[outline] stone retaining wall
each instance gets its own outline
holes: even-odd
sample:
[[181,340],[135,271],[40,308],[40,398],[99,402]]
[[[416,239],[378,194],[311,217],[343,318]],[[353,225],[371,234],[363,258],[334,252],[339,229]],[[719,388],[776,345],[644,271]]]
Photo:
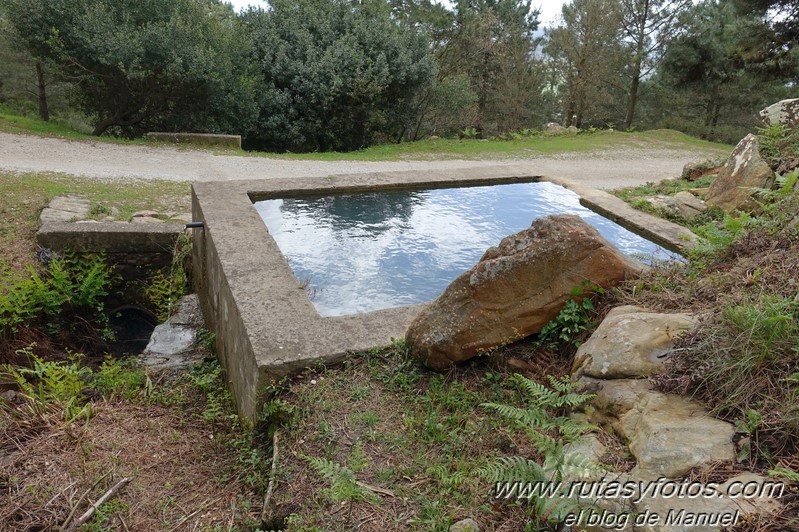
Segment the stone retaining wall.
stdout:
[[60,222],[43,224],[36,235],[37,244],[56,253],[67,252],[81,254],[89,254],[100,253],[104,255],[108,264],[114,268],[113,274],[120,280],[120,286],[109,297],[107,304],[110,308],[117,303],[142,303],[140,287],[149,282],[155,273],[171,264],[179,237],[184,231],[183,225],[161,223],[157,224],[101,223],[77,223]]

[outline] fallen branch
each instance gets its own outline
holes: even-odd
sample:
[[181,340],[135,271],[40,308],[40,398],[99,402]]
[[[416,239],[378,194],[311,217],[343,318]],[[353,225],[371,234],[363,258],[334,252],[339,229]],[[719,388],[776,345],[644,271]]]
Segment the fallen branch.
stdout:
[[271,468],[269,481],[262,508],[261,516],[260,517],[261,523],[265,523],[269,515],[267,515],[274,488],[278,459],[278,445],[279,431],[275,430],[272,441],[273,451]]
[[192,512],[186,515],[182,518],[171,528],[169,532],[173,532],[179,528],[190,519],[204,510],[208,507],[220,500],[220,498],[215,499],[207,499],[199,508]]
[[114,471],[110,470],[93,483],[91,487],[84,492],[72,508],[66,519],[63,523],[61,527],[61,531],[66,531],[76,511],[83,501],[96,486]]
[[91,505],[87,511],[76,520],[74,528],[77,528],[91,519],[99,507],[111,499],[114,495],[128,484],[132,479],[132,477],[125,477],[118,482],[102,495],[96,502]]
[[370,485],[365,483],[361,481],[356,481],[355,484],[360,487],[371,491],[375,493],[385,495],[391,497],[396,497],[393,491],[388,489]]

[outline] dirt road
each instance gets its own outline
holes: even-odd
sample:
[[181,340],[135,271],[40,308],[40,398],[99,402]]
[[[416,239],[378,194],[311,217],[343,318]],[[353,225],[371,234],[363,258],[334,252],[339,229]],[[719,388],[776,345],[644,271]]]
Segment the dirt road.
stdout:
[[260,157],[216,155],[209,151],[182,149],[161,146],[123,145],[100,142],[65,140],[24,135],[0,133],[0,169],[25,172],[58,172],[87,177],[161,179],[180,181],[201,181],[293,177],[306,177],[365,172],[459,168],[507,164],[528,164],[532,173],[570,178],[597,188],[614,188],[679,176],[684,164],[717,156],[719,152],[704,152],[700,150],[650,149],[633,149],[605,150],[594,153],[570,153],[553,156],[534,156],[522,159],[496,159],[481,161],[462,160],[369,162],[365,161],[332,161],[291,160]]

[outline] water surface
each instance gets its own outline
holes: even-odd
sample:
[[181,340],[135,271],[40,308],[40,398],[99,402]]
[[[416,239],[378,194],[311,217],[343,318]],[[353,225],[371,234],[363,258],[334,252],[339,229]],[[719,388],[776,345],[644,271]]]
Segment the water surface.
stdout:
[[580,205],[576,194],[558,185],[542,182],[410,191],[397,191],[258,201],[255,206],[300,281],[306,284],[313,303],[321,316],[339,316],[431,301],[459,275],[474,265],[489,247],[497,245],[504,237],[529,227],[534,219],[551,214],[574,214],[580,216],[625,254],[650,261],[674,258],[673,254]]

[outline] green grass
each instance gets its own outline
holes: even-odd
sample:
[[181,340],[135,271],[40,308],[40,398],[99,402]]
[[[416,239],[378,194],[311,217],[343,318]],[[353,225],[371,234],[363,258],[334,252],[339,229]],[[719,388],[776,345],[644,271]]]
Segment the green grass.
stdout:
[[[704,156],[729,155],[732,146],[700,140],[673,130],[655,130],[640,133],[636,132],[630,133],[605,131],[585,132],[577,135],[549,136],[541,134],[515,135],[507,140],[497,139],[457,139],[435,138],[397,144],[384,144],[351,152],[297,153],[246,152],[237,150],[225,150],[189,144],[169,145],[173,147],[178,146],[183,149],[206,149],[222,155],[241,155],[302,160],[337,161],[359,160],[374,161],[450,159],[522,159],[566,153],[588,153],[609,150],[664,149],[702,151]],[[17,115],[6,107],[0,106],[0,131],[79,140],[85,140],[126,144],[154,144],[144,138],[131,140],[108,136],[94,137],[56,120],[45,122],[37,118]]]
[[627,202],[631,202],[656,195],[673,195],[679,192],[695,189],[708,188],[715,178],[714,174],[692,181],[677,179],[670,179],[655,183],[648,183],[644,185],[633,187],[627,187],[614,190],[613,194]]
[[118,219],[125,220],[134,212],[145,209],[170,210],[181,212],[190,211],[190,187],[189,183],[158,180],[116,180],[110,181],[76,177],[63,174],[43,173],[17,173],[0,170],[0,245],[4,249],[0,257],[13,264],[21,265],[32,260],[33,236],[37,227],[39,214],[52,198],[66,194],[81,195],[92,202],[92,212],[101,215],[113,207],[119,209]]
[[715,223],[723,218],[723,211],[716,207],[712,207],[705,213],[688,220],[679,215],[657,208],[647,201],[647,198],[659,195],[672,196],[680,192],[696,189],[708,188],[715,179],[715,175],[708,175],[693,181],[681,179],[667,179],[657,183],[648,183],[642,186],[621,188],[610,192],[628,203],[634,208],[685,226],[695,231],[704,231],[708,223]]
[[47,122],[38,118],[21,115],[5,106],[0,105],[0,132],[29,134],[46,137],[52,137],[68,139],[97,141],[117,143],[129,143],[142,144],[146,140],[127,140],[109,136],[99,137],[93,136],[84,131],[80,131],[66,122],[54,118]]
[[[226,389],[224,376],[216,363],[199,365],[179,375],[154,374],[143,369],[135,359],[106,358],[100,366],[90,370],[81,355],[72,355],[68,361],[47,361],[35,358],[30,347],[31,369],[0,364],[0,376],[19,385],[15,403],[0,398],[0,438],[16,442],[15,452],[4,467],[5,488],[0,495],[0,510],[6,518],[11,508],[21,509],[13,521],[18,529],[58,530],[73,507],[81,510],[72,517],[80,516],[89,502],[97,500],[108,487],[124,476],[131,478],[131,485],[117,494],[81,530],[119,530],[121,521],[131,530],[175,530],[185,524],[199,530],[222,530],[214,525],[225,522],[225,530],[255,530],[263,494],[264,475],[269,471],[268,454],[253,442],[255,435],[238,424],[233,402]],[[70,487],[87,499],[52,497],[59,491]],[[30,467],[29,463],[47,460],[47,467]]]
[[[0,104],[0,132],[27,134],[39,136],[84,141],[134,145],[164,145],[179,149],[210,149],[205,145],[188,142],[178,144],[156,141],[145,138],[129,139],[105,135],[99,137],[89,134],[90,126],[81,127],[82,131],[71,125],[69,121],[61,120],[56,117],[47,122],[36,117],[21,115]],[[233,149],[214,147],[212,150],[227,154],[231,153],[235,154],[244,153],[237,149]]]
[[641,133],[630,133],[603,131],[567,136],[550,136],[542,135],[524,136],[509,140],[451,139],[437,138],[397,144],[385,144],[351,152],[327,152],[321,153],[283,154],[248,152],[247,155],[285,158],[290,159],[331,161],[352,160],[384,161],[388,160],[477,159],[521,159],[565,153],[591,153],[609,150],[617,151],[643,149],[701,150],[705,156],[729,155],[732,146],[700,140],[673,130],[654,130]]
[[[480,405],[485,403],[524,404],[526,392],[507,379],[510,374],[501,357],[486,359],[447,375],[428,370],[411,358],[402,343],[388,348],[357,354],[335,368],[316,367],[286,385],[277,396],[288,421],[282,430],[278,489],[275,493],[278,513],[293,513],[288,530],[352,530],[372,516],[376,523],[390,523],[389,530],[399,526],[406,530],[446,531],[453,522],[468,516],[490,525],[522,531],[528,519],[535,520],[530,505],[514,508],[492,504],[490,482],[478,473],[501,456],[522,455],[535,459],[542,459],[523,431]],[[364,488],[362,484],[393,492],[392,497]],[[524,348],[534,350],[532,343]]]

